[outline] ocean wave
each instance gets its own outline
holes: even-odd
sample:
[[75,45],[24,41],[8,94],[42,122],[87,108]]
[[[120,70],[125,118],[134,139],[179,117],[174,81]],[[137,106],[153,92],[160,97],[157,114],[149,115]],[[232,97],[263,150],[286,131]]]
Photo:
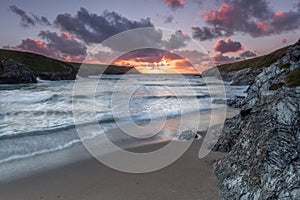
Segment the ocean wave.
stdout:
[[133,96],[133,99],[137,98],[148,99],[158,99],[162,98],[167,99],[178,99],[191,98],[202,99],[206,98],[210,98],[210,95],[176,95],[178,96],[174,95],[135,95],[137,96]]
[[46,83],[51,82],[51,81],[40,79],[42,78],[38,77],[36,79],[38,83]]
[[35,92],[28,94],[30,93],[25,93],[18,96],[16,94],[12,95],[9,93],[4,93],[0,94],[0,103],[15,103],[28,104],[39,103],[43,103],[47,101],[50,101],[59,96],[55,94],[49,94],[49,92],[45,91],[41,91],[43,92]]
[[39,155],[50,153],[65,149],[70,147],[77,143],[81,142],[81,140],[79,138],[78,140],[74,140],[66,143],[64,145],[48,149],[44,149],[37,151],[32,152],[27,154],[18,154],[10,156],[6,158],[0,159],[0,164],[6,163],[11,161],[23,159],[33,157]]

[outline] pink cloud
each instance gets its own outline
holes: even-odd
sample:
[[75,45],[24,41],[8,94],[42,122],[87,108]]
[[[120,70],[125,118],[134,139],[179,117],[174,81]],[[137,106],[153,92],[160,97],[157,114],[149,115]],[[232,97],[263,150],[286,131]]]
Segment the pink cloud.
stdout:
[[276,17],[283,17],[285,14],[285,12],[281,11],[279,11],[274,14]]
[[176,10],[176,9],[184,6],[185,2],[185,0],[164,0],[164,1],[171,9]]
[[287,39],[285,38],[281,38],[281,42],[285,44],[286,42],[287,44]]
[[241,43],[237,41],[233,41],[232,39],[228,38],[227,37],[226,41],[222,40],[217,41],[214,47],[213,47],[215,51],[219,52],[223,54],[224,53],[233,52],[237,52],[243,50],[243,47]]
[[62,30],[61,35],[67,39],[71,39],[72,38],[71,34],[70,34],[66,32],[63,31]]
[[224,23],[229,23],[232,19],[232,11],[235,9],[229,5],[225,4],[221,6],[221,8],[217,11],[209,11],[204,14],[204,20],[208,22],[214,22],[218,21]]
[[267,24],[264,22],[256,22],[256,24],[257,28],[258,28],[263,32],[268,32],[269,28]]

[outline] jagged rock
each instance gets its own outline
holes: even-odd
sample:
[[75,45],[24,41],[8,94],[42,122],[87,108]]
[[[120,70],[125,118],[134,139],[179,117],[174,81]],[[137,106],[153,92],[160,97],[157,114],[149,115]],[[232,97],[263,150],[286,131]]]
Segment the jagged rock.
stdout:
[[71,66],[65,66],[65,68],[69,70],[68,71],[62,72],[38,72],[36,71],[34,72],[27,67],[11,59],[7,59],[9,60],[2,60],[0,66],[0,84],[10,84],[31,83],[36,83],[37,81],[37,77],[44,80],[49,80],[53,81],[58,80],[75,80],[76,78],[77,70]]
[[[222,199],[300,199],[300,87],[291,88],[285,87],[285,76],[290,72],[300,66],[299,56],[298,52],[300,43],[298,43],[289,49],[284,57],[269,67],[263,69],[261,73],[256,77],[253,83],[247,90],[248,96],[240,102],[241,112],[238,116],[226,120],[221,136],[213,148],[213,150],[228,152],[227,156],[218,162],[215,169],[216,174],[218,178],[222,195]],[[285,68],[279,67],[286,63],[290,63]],[[274,85],[280,85],[280,87],[275,87]]]
[[51,73],[47,72],[34,72],[35,76],[41,78],[43,80],[57,81],[58,80],[75,80],[76,78],[77,71],[76,71],[71,68],[68,72],[55,72]]
[[191,130],[186,130],[182,132],[179,137],[179,140],[187,140],[198,139],[200,136],[195,132]]
[[225,99],[215,99],[211,102],[214,104],[226,104],[227,102],[227,100]]
[[23,65],[13,60],[9,59],[7,60],[3,60],[1,61],[0,70],[0,84],[9,84],[32,83],[36,83],[36,80],[34,75],[31,70],[26,67]]
[[204,74],[201,74],[205,77],[214,77],[219,78],[226,82],[230,82],[233,85],[245,85],[247,86],[252,84],[255,78],[262,70],[261,68],[256,69],[248,68],[237,71],[229,72],[219,71],[217,67],[215,67],[213,68],[208,70],[202,73]]
[[227,101],[227,105],[234,108],[240,108],[241,106],[242,101],[246,98],[242,96],[237,96],[233,99],[228,99]]

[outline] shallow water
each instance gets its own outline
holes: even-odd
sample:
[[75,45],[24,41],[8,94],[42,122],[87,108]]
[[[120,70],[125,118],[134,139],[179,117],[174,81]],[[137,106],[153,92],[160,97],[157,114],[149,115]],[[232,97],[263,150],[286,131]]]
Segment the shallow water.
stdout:
[[[226,105],[211,103],[215,99],[221,99],[244,95],[245,87],[236,87],[225,85],[214,79],[210,79],[205,81],[198,76],[192,75],[181,76],[177,75],[104,75],[100,77],[80,78],[75,83],[81,87],[82,93],[74,93],[74,81],[58,81],[52,82],[42,81],[37,84],[11,85],[0,85],[0,163],[8,162],[41,154],[62,150],[80,142],[74,123],[74,111],[81,117],[76,117],[76,124],[87,127],[96,122],[101,126],[102,130],[96,132],[91,130],[83,139],[88,139],[117,127],[117,124],[125,124],[136,123],[145,126],[153,121],[169,120],[190,113],[226,108]],[[142,140],[130,140],[130,138],[123,138],[119,135],[111,135],[110,139],[120,144],[140,142]],[[154,139],[172,139],[174,135],[163,132]],[[89,94],[89,89],[96,84],[96,90]],[[138,134],[147,134],[142,132]]]

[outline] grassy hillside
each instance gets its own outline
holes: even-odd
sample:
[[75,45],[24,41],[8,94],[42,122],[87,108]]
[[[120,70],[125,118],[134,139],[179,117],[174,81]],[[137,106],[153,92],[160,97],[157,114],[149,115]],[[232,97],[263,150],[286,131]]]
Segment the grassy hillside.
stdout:
[[262,56],[246,60],[238,62],[227,64],[222,65],[218,66],[218,68],[220,71],[229,72],[236,71],[247,68],[261,68],[267,66],[269,66],[275,62],[279,59],[281,59],[285,54],[287,50],[290,46],[283,48],[275,51],[267,55]]
[[[82,70],[79,72],[81,76],[84,75],[89,76],[87,75],[95,74],[99,74],[103,73],[108,74],[123,74],[127,72],[132,69],[133,74],[134,73],[138,73],[139,72],[132,67],[128,67],[122,66],[122,67],[115,65],[109,65],[109,66],[102,64],[83,64]],[[81,67],[82,63],[69,63],[73,66],[77,69],[78,69]],[[105,73],[104,71],[105,68]]]
[[288,74],[285,79],[287,83],[287,86],[290,87],[295,87],[300,86],[300,67],[297,68],[293,71]]
[[[81,63],[70,63],[58,60],[41,55],[36,54],[32,53],[9,50],[0,49],[0,58],[12,59],[20,63],[21,63],[29,68],[33,71],[38,72],[65,72],[69,71],[70,67],[73,67],[78,70],[81,65]],[[124,67],[120,66],[110,65],[105,71],[105,73],[112,74],[122,74],[126,72],[131,69],[133,68],[131,67]],[[102,68],[106,65],[92,65],[92,64],[87,66],[91,67],[91,71],[99,71],[99,68]]]
[[64,72],[69,70],[66,66],[70,66],[68,63],[50,58],[44,56],[31,53],[11,50],[6,50],[0,49],[0,58],[14,59],[18,62],[23,64],[29,68],[34,71],[41,72]]

